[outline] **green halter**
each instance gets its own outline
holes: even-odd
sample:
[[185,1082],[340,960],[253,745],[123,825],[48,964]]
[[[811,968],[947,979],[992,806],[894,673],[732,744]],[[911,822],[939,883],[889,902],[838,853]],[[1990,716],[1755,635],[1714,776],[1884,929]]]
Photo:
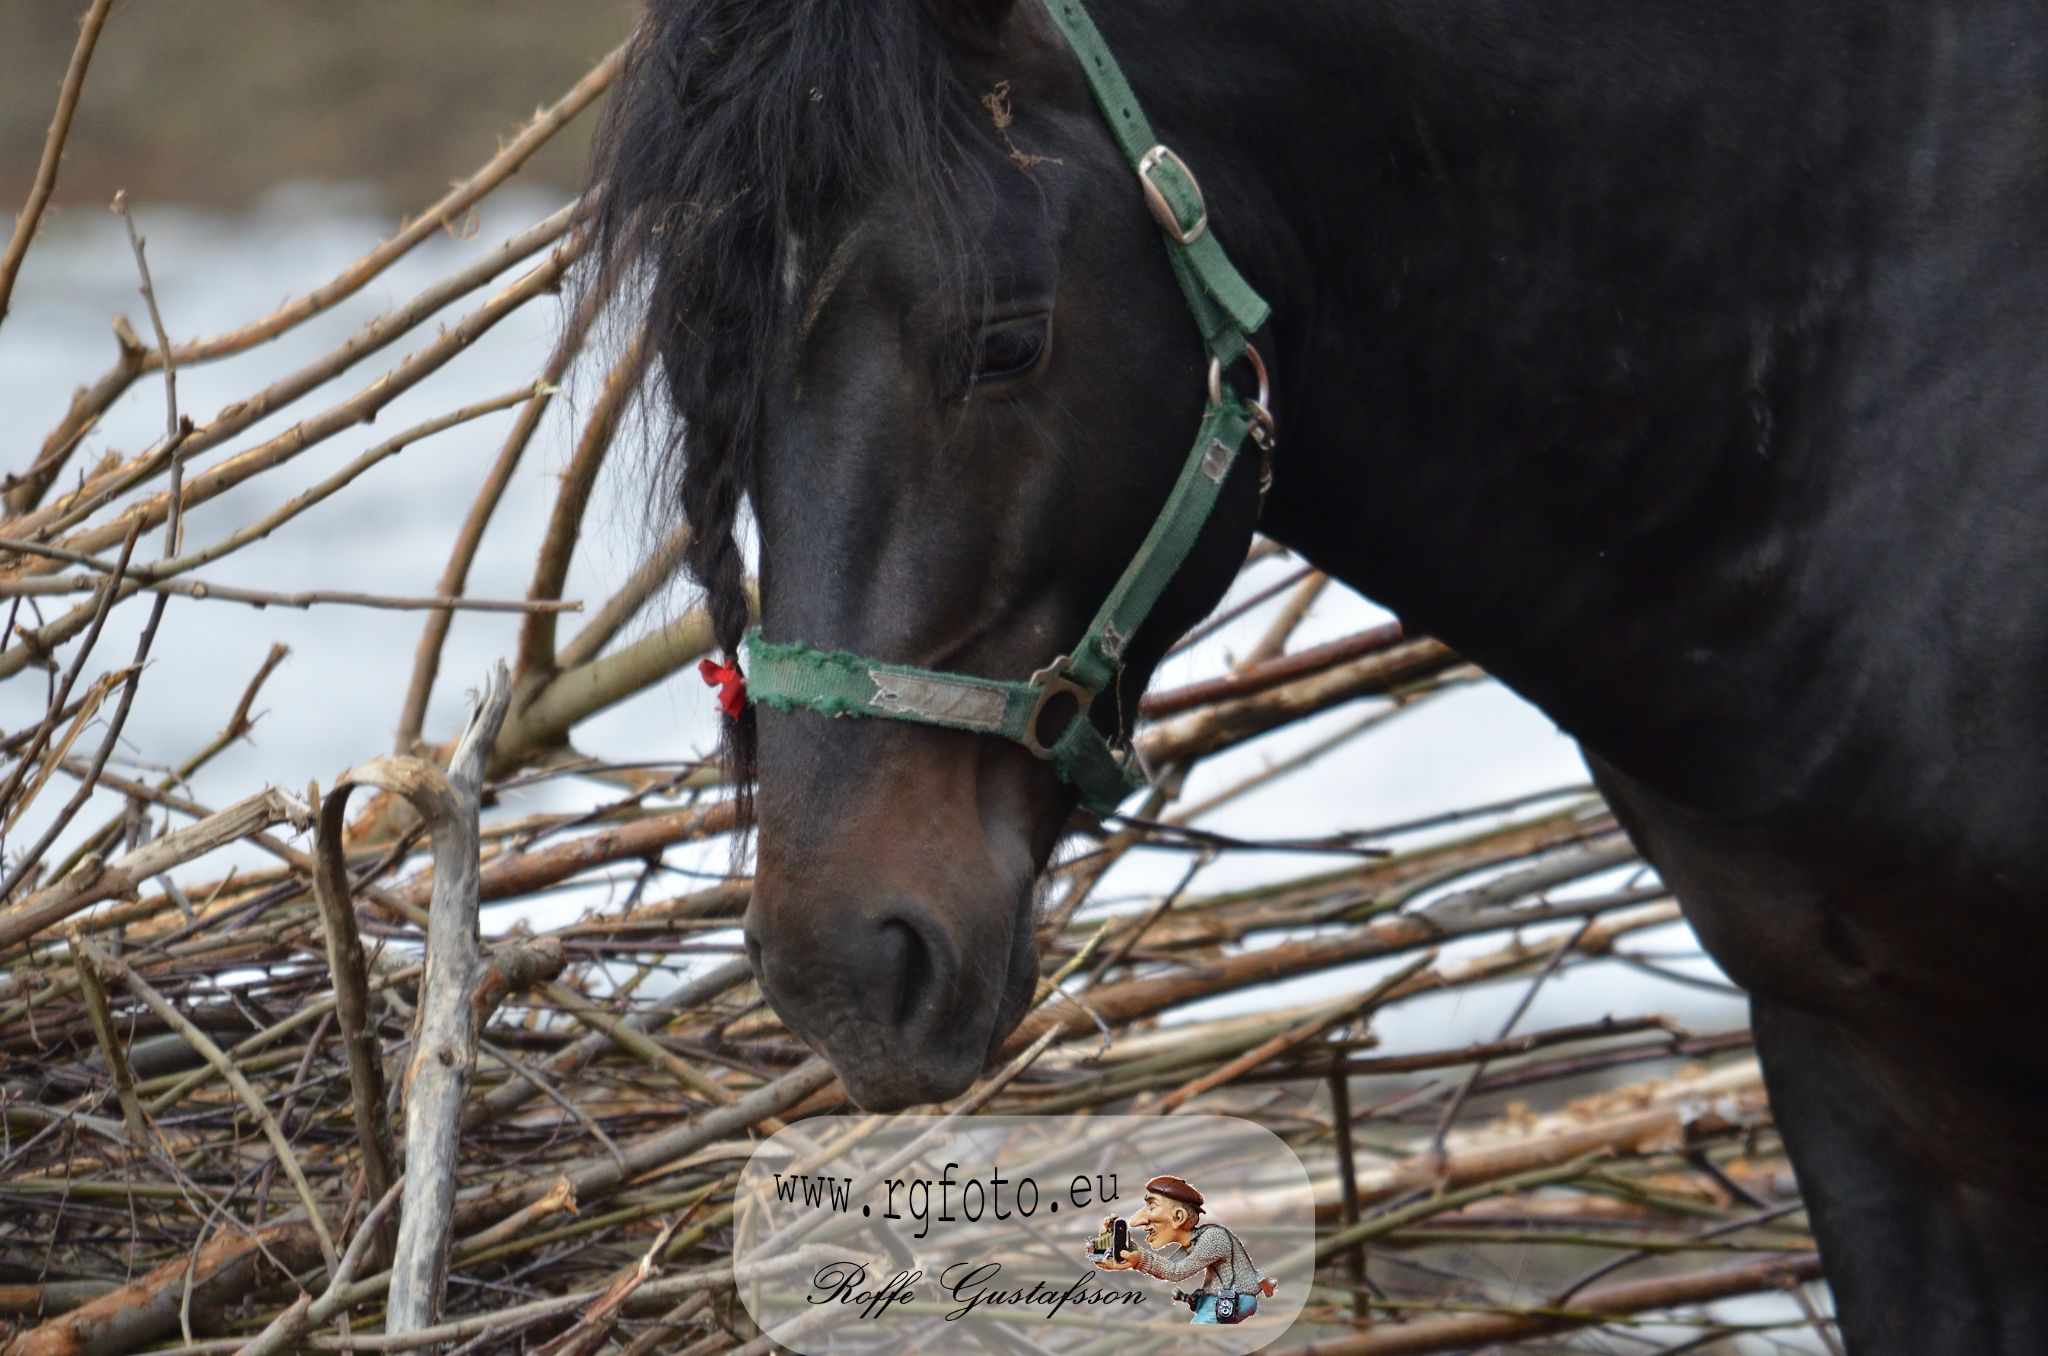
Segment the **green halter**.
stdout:
[[[1201,189],[1183,161],[1157,139],[1126,80],[1080,0],[1047,0],[1049,10],[1077,55],[1116,140],[1138,176],[1148,206],[1161,227],[1171,265],[1211,356],[1210,398],[1190,453],[1168,500],[1137,553],[1075,647],[1021,682],[885,663],[843,651],[820,651],[800,642],[778,643],[749,632],[747,686],[751,699],[782,711],[800,708],[834,716],[891,718],[1008,738],[1046,760],[1089,809],[1106,814],[1147,780],[1127,739],[1112,743],[1089,718],[1089,705],[1116,680],[1130,639],[1153,609],[1196,541],[1248,435],[1270,456],[1273,428],[1263,367],[1247,339],[1266,322],[1270,309],[1231,264],[1210,228]],[[1223,370],[1249,355],[1262,388],[1257,401],[1242,401],[1222,378]]]

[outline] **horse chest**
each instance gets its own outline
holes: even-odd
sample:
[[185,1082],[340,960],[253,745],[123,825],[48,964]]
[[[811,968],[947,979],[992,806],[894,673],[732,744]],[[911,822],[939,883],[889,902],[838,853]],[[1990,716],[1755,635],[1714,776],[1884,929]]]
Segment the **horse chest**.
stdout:
[[2030,1035],[2037,1050],[2048,1036],[2048,1006],[2040,1003],[2037,959],[2048,942],[2048,878],[2021,856],[2004,867],[1964,859],[1899,870],[1876,851],[1858,853],[1833,840],[1770,837],[1751,825],[1737,832],[1685,817],[1589,754],[1598,781],[1639,847],[1675,891],[1701,941],[1731,978],[1754,994],[1848,1021],[1875,1033],[1949,1029],[1970,1041],[1994,1030],[2006,1041]]

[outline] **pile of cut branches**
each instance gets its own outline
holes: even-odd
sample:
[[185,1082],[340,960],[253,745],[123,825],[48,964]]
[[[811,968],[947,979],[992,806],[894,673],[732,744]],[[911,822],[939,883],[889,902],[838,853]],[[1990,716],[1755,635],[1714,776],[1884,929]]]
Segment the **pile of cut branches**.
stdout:
[[[179,408],[178,373],[234,360],[332,310],[505,184],[537,147],[600,99],[619,67],[614,53],[443,198],[324,284],[229,333],[180,340],[163,324],[141,236],[128,224],[146,326],[116,321],[114,356],[6,481],[0,552],[7,726],[0,739],[0,1340],[9,1356],[160,1351],[760,1352],[767,1346],[734,1298],[728,1254],[734,1185],[749,1142],[792,1120],[853,1112],[834,1076],[765,1006],[734,943],[748,878],[689,879],[667,863],[733,833],[736,807],[710,761],[612,762],[578,751],[577,732],[601,712],[692,667],[709,641],[701,613],[645,618],[677,570],[684,535],[673,530],[565,636],[569,566],[646,368],[643,344],[595,352],[592,314],[560,316],[554,356],[510,388],[384,436],[324,478],[306,474],[308,450],[352,437],[516,310],[552,306],[583,245],[572,204],[505,238],[307,364],[200,418]],[[1046,895],[1039,1001],[968,1101],[981,1113],[1226,1110],[1256,1118],[1295,1145],[1317,1180],[1318,1276],[1288,1356],[1500,1349],[1523,1342],[1669,1351],[1831,1341],[1810,1289],[1819,1269],[1744,1030],[1697,1033],[1655,1012],[1529,1027],[1537,992],[1569,969],[1659,960],[1628,948],[1678,916],[1595,795],[1582,785],[1351,832],[1261,839],[1233,816],[1336,752],[1364,759],[1416,713],[1487,680],[1436,642],[1381,625],[1314,646],[1294,641],[1327,581],[1262,543],[1227,608],[1189,640],[1212,674],[1147,696],[1141,743],[1158,788],[1126,817],[1080,823]],[[390,757],[366,731],[359,765],[328,788],[257,786],[229,805],[194,800],[193,775],[247,735],[277,652],[249,680],[216,738],[146,775],[123,752],[123,727],[160,678],[150,654],[161,629],[234,605],[408,608],[425,619]],[[446,569],[416,596],[267,591],[236,575],[237,552],[294,524],[410,443],[501,413],[508,429],[465,514],[450,515]],[[573,370],[597,371],[521,599],[472,597],[472,564],[506,487]],[[465,608],[519,613],[517,642],[459,738],[425,728],[452,614]],[[64,88],[42,167],[0,268],[0,321],[48,199],[107,0],[95,0]],[[1380,1046],[1386,1024],[1504,993],[1514,1000],[1483,1037]],[[161,437],[135,455],[84,456],[102,415],[159,387],[167,406]],[[277,507],[204,541],[185,530],[191,511],[248,484],[278,490]],[[595,880],[620,888],[546,929],[492,921]],[[514,814],[507,791],[546,780],[580,788],[576,811]],[[1214,867],[1279,862],[1251,887],[1210,888]],[[1171,888],[1117,889],[1135,861],[1170,864]],[[1232,662],[1208,634],[1251,637]],[[1303,978],[1346,976],[1304,1002]]]

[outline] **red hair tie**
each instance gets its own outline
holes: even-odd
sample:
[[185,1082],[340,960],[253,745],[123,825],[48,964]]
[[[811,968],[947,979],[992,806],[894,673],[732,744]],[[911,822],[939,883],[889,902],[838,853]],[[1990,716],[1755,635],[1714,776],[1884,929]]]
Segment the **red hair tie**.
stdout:
[[700,661],[698,671],[706,684],[719,689],[717,700],[719,708],[726,717],[733,720],[739,719],[748,701],[744,676],[736,660],[717,662],[706,658]]

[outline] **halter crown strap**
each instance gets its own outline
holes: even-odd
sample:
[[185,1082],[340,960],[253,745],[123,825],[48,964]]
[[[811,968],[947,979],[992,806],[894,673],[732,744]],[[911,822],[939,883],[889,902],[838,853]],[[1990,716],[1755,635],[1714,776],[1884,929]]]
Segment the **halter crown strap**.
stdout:
[[1049,12],[1078,58],[1113,136],[1145,188],[1147,201],[1161,225],[1173,270],[1212,355],[1227,368],[1242,356],[1247,337],[1265,325],[1270,307],[1237,271],[1208,227],[1208,213],[1199,185],[1186,163],[1159,141],[1122,71],[1081,0],[1048,0]]
[[800,642],[770,642],[756,629],[747,636],[750,699],[778,710],[807,710],[831,716],[889,718],[1011,739],[1045,760],[1090,810],[1106,814],[1147,781],[1134,751],[1120,733],[1114,744],[1090,718],[1090,704],[1116,680],[1130,642],[1181,567],[1205,526],[1246,438],[1255,432],[1270,447],[1271,418],[1261,402],[1244,402],[1218,374],[1248,352],[1248,336],[1265,323],[1270,309],[1231,264],[1211,227],[1199,184],[1180,157],[1158,141],[1126,80],[1080,0],[1046,0],[1052,15],[1074,50],[1116,140],[1136,174],[1146,201],[1161,229],[1171,265],[1213,361],[1210,400],[1175,485],[1145,539],[1073,650],[1022,681],[989,678],[884,662],[844,651],[822,651]]

